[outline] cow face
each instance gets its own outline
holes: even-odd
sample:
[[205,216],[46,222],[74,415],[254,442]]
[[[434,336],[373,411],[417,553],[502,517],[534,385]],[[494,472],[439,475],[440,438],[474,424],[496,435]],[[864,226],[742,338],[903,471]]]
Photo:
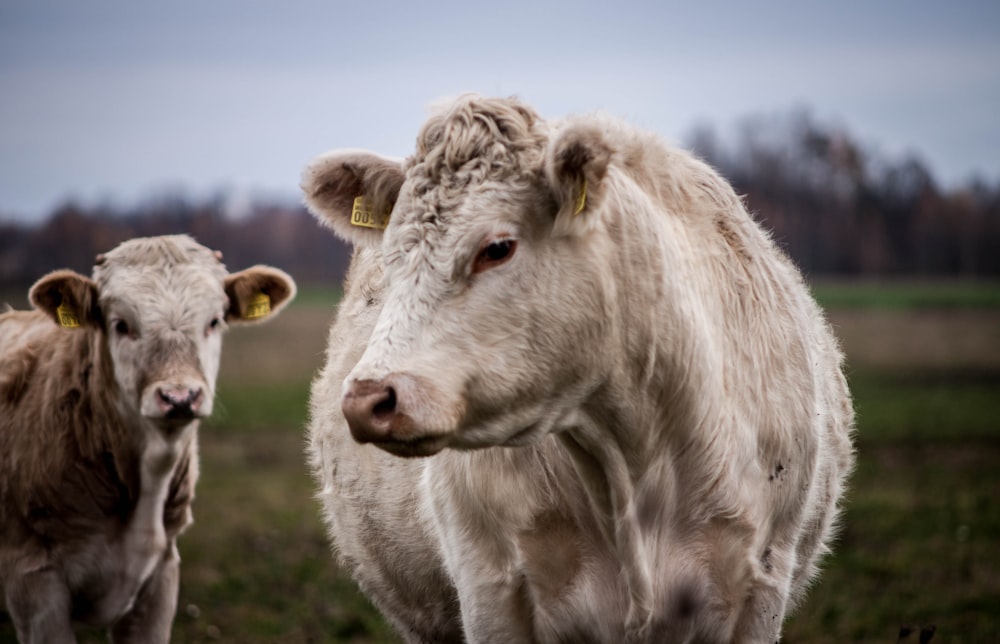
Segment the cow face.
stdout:
[[601,364],[610,320],[607,275],[600,257],[602,240],[594,211],[600,204],[609,154],[598,131],[550,132],[526,109],[512,102],[465,100],[427,124],[418,140],[418,153],[404,164],[358,151],[334,152],[318,159],[305,171],[303,186],[309,208],[346,240],[380,250],[384,272],[381,310],[365,352],[343,384],[342,409],[355,438],[400,455],[430,455],[446,447],[464,448],[523,444],[573,424],[576,409],[602,382]]
[[93,280],[66,270],[49,274],[33,286],[30,295],[33,304],[70,331],[89,328],[97,330],[109,356],[125,410],[144,417],[165,428],[179,427],[211,413],[221,351],[222,334],[229,324],[262,320],[281,309],[294,294],[295,284],[285,273],[268,267],[255,267],[229,276],[218,255],[183,235],[132,240],[99,257]]

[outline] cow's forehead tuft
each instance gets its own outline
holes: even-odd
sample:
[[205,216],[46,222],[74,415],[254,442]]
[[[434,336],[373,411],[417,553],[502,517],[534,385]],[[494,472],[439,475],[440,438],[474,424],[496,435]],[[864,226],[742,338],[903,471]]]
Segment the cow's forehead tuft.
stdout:
[[448,185],[463,186],[488,179],[504,179],[510,175],[533,170],[540,166],[546,137],[544,123],[533,110],[515,99],[500,99],[468,96],[462,98],[449,108],[431,117],[418,134],[416,155],[410,159],[408,176],[415,182],[415,193],[420,194],[431,188]]
[[152,269],[167,272],[175,270],[182,266],[196,266],[204,268],[220,281],[227,275],[226,268],[211,250],[199,244],[188,235],[172,235],[168,236],[137,238],[124,242],[111,251],[105,254],[94,270],[94,276],[99,285],[103,286],[117,273],[124,271]]

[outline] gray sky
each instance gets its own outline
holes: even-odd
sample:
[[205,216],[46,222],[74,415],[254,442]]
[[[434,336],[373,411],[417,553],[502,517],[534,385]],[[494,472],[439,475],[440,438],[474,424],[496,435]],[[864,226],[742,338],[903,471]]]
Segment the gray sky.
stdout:
[[468,91],[519,96],[548,117],[603,109],[678,142],[698,123],[711,123],[723,131],[743,117],[807,108],[821,121],[844,126],[858,139],[890,157],[915,152],[947,187],[975,175],[1000,180],[1000,3],[995,0],[946,2],[917,0],[814,2],[810,0],[665,2],[505,0],[501,2],[258,0],[176,0],[154,3],[129,0],[5,0],[0,5],[0,219],[37,219],[68,198],[129,206],[145,196],[180,189],[195,197],[221,190],[296,198],[299,172],[312,157],[334,147],[361,147],[398,157],[409,154],[429,102]]

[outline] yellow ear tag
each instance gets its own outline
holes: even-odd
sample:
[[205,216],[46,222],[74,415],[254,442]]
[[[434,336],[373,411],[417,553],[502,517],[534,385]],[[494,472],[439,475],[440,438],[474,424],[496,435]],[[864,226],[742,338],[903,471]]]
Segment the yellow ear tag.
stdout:
[[365,201],[364,196],[359,196],[354,199],[351,215],[351,224],[355,226],[370,228],[383,229],[388,225],[391,207],[381,214],[374,213],[371,208]]
[[66,328],[79,328],[81,325],[79,318],[76,313],[64,304],[60,304],[56,310],[57,315],[60,326]]
[[260,292],[250,298],[244,317],[246,319],[257,319],[265,317],[269,315],[271,311],[270,298],[267,294]]
[[586,179],[584,177],[580,193],[575,204],[574,215],[580,214],[584,209],[586,204],[587,190],[587,184]]

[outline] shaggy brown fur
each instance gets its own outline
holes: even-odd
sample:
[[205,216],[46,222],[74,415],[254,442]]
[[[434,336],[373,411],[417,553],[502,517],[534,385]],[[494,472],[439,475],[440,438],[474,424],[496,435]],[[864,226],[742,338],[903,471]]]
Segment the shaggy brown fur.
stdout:
[[[137,498],[139,485],[137,467],[141,447],[123,425],[115,408],[115,383],[110,358],[97,330],[71,333],[48,323],[42,312],[16,313],[16,317],[48,327],[46,335],[0,362],[4,380],[0,382],[0,464],[8,487],[0,492],[0,516],[6,543],[13,534],[40,544],[69,541],[90,523],[100,523],[110,516],[127,518]],[[195,480],[175,481],[178,490],[193,488]],[[183,524],[170,525],[170,535],[176,536]]]

